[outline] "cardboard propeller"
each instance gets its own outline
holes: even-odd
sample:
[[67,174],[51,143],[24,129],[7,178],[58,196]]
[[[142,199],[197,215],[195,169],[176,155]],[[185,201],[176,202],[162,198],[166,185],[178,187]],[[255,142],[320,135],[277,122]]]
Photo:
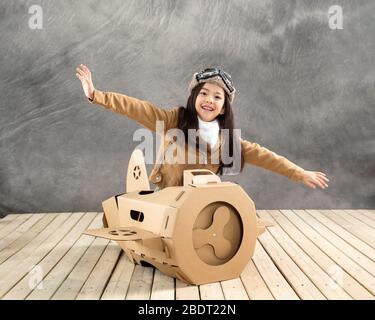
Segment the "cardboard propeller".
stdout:
[[213,221],[210,227],[206,229],[197,229],[193,230],[193,234],[194,248],[198,249],[208,244],[212,246],[214,250],[217,257],[221,259],[225,259],[230,254],[232,245],[230,241],[226,239],[223,233],[225,227],[230,219],[230,213],[227,207],[222,206],[215,210],[213,217]]
[[254,202],[239,185],[231,182],[222,182],[218,176],[208,170],[185,170],[183,186],[168,187],[156,192],[150,190],[143,154],[140,150],[135,150],[129,162],[125,193],[103,201],[104,217],[108,228],[86,231],[85,234],[116,241],[133,263],[156,267],[162,272],[190,284],[203,284],[235,278],[239,276],[251,258],[255,249],[256,239],[270,224],[257,218]]

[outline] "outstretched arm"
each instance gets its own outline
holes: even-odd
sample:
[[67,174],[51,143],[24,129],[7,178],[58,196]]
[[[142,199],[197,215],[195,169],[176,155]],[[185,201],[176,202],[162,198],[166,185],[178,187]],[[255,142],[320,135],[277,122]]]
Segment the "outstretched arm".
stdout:
[[156,131],[156,121],[160,121],[164,122],[164,130],[166,131],[177,126],[178,118],[178,108],[174,108],[170,110],[159,108],[149,102],[140,100],[129,96],[113,92],[103,92],[95,89],[92,80],[92,76],[90,71],[85,65],[81,65],[75,70],[77,71],[76,75],[81,82],[85,94],[91,103],[98,104],[117,113],[124,115],[151,130]]
[[287,159],[255,143],[244,140],[241,140],[242,146],[246,163],[252,164],[285,176],[294,181],[303,182],[307,186],[315,189],[317,186],[323,189],[327,188],[329,180],[323,172],[307,171]]

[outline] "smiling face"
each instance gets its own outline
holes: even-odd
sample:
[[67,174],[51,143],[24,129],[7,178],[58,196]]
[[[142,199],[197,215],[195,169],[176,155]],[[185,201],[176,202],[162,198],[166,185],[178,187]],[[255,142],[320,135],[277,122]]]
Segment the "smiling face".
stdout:
[[224,90],[219,86],[215,84],[209,83],[205,83],[198,95],[196,99],[195,106],[197,113],[201,120],[208,122],[213,121],[219,114],[223,114],[224,110],[223,106],[224,106],[225,97]]

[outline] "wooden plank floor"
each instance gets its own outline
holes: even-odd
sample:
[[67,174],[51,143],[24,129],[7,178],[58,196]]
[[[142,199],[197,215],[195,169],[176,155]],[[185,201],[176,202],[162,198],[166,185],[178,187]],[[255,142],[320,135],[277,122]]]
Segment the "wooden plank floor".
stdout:
[[80,299],[197,300],[207,300],[312,299],[375,299],[375,210],[257,210],[258,216],[275,223],[258,238],[255,254],[239,278],[200,286],[191,286],[169,277],[152,268],[132,265],[115,242],[83,235],[83,231],[89,228],[100,228],[102,213],[93,212],[29,214],[10,214],[0,220],[0,299]]

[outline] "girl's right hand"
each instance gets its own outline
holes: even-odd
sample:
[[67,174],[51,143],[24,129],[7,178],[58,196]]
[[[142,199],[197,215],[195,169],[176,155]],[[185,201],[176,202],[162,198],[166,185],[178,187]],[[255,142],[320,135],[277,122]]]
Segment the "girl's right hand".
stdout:
[[93,84],[92,79],[91,73],[90,71],[85,65],[81,64],[80,66],[76,68],[76,75],[81,82],[86,97],[92,100],[94,95],[95,88]]

